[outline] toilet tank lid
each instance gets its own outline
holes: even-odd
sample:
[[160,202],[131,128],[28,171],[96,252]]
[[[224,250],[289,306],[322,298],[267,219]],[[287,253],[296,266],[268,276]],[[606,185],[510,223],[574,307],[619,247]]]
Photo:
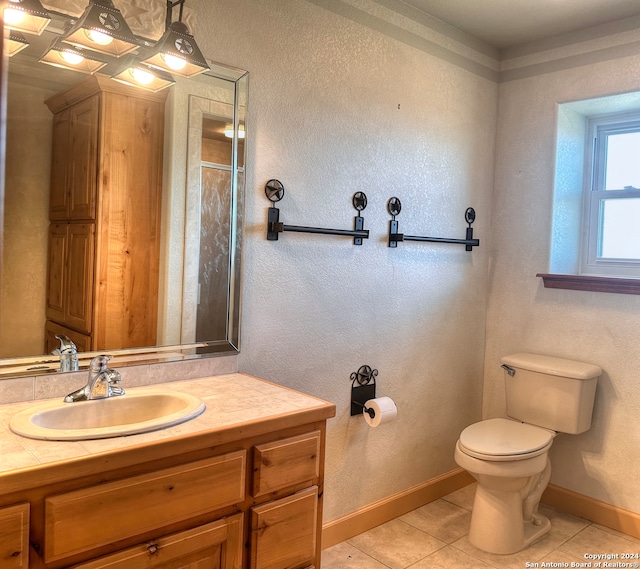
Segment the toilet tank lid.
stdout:
[[552,375],[565,377],[575,379],[585,380],[597,377],[601,375],[602,371],[600,367],[592,364],[566,359],[536,354],[526,353],[517,353],[500,358],[502,363],[512,367]]

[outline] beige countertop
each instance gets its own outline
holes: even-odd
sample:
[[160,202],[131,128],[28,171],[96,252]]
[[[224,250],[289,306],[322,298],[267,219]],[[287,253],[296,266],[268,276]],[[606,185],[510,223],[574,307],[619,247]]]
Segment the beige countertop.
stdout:
[[[224,375],[170,382],[148,386],[130,388],[130,392],[173,390],[186,392],[199,397],[206,403],[206,410],[199,416],[182,424],[152,432],[113,438],[77,441],[46,441],[26,438],[13,433],[8,426],[12,415],[39,402],[30,401],[0,405],[0,490],[15,488],[18,476],[34,480],[44,470],[62,463],[68,466],[72,462],[78,469],[78,473],[99,468],[100,464],[107,464],[114,453],[134,455],[142,449],[159,443],[174,444],[182,451],[188,451],[204,445],[224,444],[243,437],[300,424],[326,420],[335,415],[335,404],[241,373],[233,373]],[[82,405],[81,401],[69,405]]]

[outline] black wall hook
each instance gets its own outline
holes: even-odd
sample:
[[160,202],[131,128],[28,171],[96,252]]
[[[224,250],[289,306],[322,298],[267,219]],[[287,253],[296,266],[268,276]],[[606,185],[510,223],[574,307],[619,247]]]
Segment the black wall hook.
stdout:
[[[279,221],[279,209],[274,206],[270,207],[268,211],[267,240],[278,240],[278,234],[285,231],[307,233],[334,235],[349,236],[354,238],[354,245],[362,245],[363,239],[369,238],[369,231],[364,229],[364,218],[359,214],[367,207],[367,198],[364,192],[356,192],[352,198],[352,204],[358,213],[354,220],[354,230],[346,230],[300,226],[292,225],[287,225]],[[284,196],[285,192],[283,184],[278,179],[270,179],[265,186],[265,194],[272,203],[278,203]]]
[[475,210],[471,207],[467,208],[465,212],[465,220],[468,225],[465,239],[460,239],[433,237],[406,235],[398,232],[398,221],[394,218],[400,213],[402,206],[400,199],[396,197],[391,197],[387,204],[387,209],[392,217],[389,228],[389,237],[388,246],[392,248],[396,248],[398,242],[405,241],[419,241],[445,243],[464,244],[466,251],[472,251],[473,247],[479,246],[479,239],[474,239],[472,224],[476,218]]

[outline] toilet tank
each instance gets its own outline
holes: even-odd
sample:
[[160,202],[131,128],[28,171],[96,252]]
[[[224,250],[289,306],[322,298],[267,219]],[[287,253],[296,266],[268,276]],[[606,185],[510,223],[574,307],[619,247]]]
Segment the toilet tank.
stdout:
[[590,429],[597,379],[602,372],[598,366],[576,361],[529,353],[517,353],[501,358],[505,374],[507,415],[520,421],[564,433],[578,434]]

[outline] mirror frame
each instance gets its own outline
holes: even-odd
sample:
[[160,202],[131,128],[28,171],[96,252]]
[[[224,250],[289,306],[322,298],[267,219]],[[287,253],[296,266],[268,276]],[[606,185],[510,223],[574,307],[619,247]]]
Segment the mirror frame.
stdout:
[[[240,329],[242,282],[242,245],[243,241],[247,143],[248,138],[247,115],[249,72],[207,60],[211,69],[201,75],[224,80],[233,84],[233,128],[238,132],[240,122],[244,125],[245,137],[243,146],[242,169],[238,167],[238,137],[232,139],[231,213],[229,255],[229,285],[228,289],[226,338],[222,340],[205,341],[159,346],[154,346],[95,352],[79,352],[80,369],[84,369],[91,357],[107,352],[115,358],[112,362],[119,366],[136,365],[153,362],[173,361],[219,355],[234,355],[240,352]],[[59,357],[51,354],[9,358],[0,358],[0,379],[18,376],[48,375],[62,373],[57,369],[50,369],[51,365],[59,363]],[[3,231],[4,201],[4,169],[6,154],[4,145],[6,136],[6,112],[8,64],[6,58],[0,65],[0,172],[2,176],[0,183],[0,231]],[[2,266],[3,233],[0,233],[0,277]],[[170,179],[165,178],[163,185],[172,183]],[[189,126],[189,116],[185,120],[185,129]],[[181,295],[180,299],[181,313],[184,299]],[[241,174],[243,179],[241,184],[238,179]],[[182,282],[185,277],[183,267]],[[190,189],[185,186],[185,193]],[[189,222],[185,215],[185,223]]]

